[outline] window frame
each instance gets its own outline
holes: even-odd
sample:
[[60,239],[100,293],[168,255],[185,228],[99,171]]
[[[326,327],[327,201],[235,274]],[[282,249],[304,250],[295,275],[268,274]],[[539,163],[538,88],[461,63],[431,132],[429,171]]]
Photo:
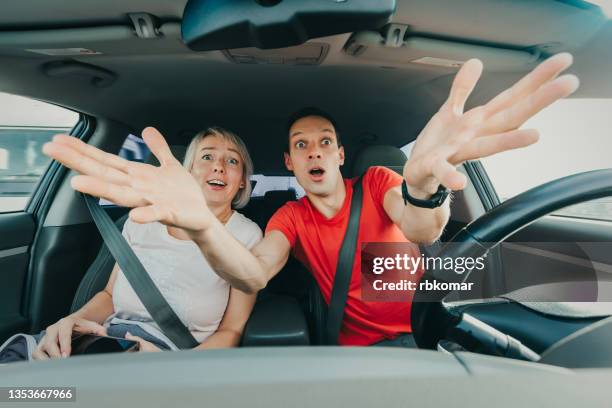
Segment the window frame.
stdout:
[[[43,213],[46,213],[51,202],[46,198],[50,195],[54,197],[64,173],[68,170],[55,160],[51,160],[37,183],[27,204],[23,211],[35,215],[40,215],[39,211],[45,207]],[[83,137],[90,135],[95,127],[92,119],[83,113],[78,112],[79,118],[76,124],[71,130],[69,134],[83,140]]]
[[[62,165],[51,159],[45,169],[34,186],[32,191],[25,206],[21,210],[3,211],[0,214],[5,214],[26,213],[35,215],[41,206],[42,201],[45,196],[46,190],[50,187],[57,171]],[[75,110],[58,104],[33,98],[22,96],[23,95],[13,94],[17,97],[26,98],[49,105],[55,106],[59,108],[73,112],[78,115],[77,121],[68,134],[75,136],[83,134],[84,131],[88,129],[92,119],[81,112]],[[22,126],[26,128],[30,128],[30,126]]]

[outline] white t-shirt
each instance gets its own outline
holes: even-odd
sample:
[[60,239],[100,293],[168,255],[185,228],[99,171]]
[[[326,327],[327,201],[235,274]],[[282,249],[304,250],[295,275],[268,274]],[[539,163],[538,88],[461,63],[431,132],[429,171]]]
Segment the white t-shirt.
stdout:
[[[228,283],[217,275],[210,266],[197,245],[192,240],[180,240],[170,235],[166,226],[160,223],[137,224],[127,218],[123,230],[123,235],[168,303],[195,338],[200,343],[216,331],[222,319],[228,303],[230,287]],[[152,335],[165,341],[174,349],[172,342],[163,335],[128,282],[123,272],[119,270],[113,289],[114,314],[107,319],[106,324],[125,323],[137,324]],[[235,210],[225,226],[234,237],[249,249],[262,239],[262,232],[258,225]]]

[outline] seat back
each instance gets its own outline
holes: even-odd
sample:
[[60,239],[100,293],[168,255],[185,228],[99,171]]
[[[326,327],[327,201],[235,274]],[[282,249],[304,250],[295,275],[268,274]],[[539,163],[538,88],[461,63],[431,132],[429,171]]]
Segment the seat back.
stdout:
[[353,163],[353,177],[358,176],[364,173],[370,166],[384,166],[392,170],[401,175],[403,172],[403,167],[407,160],[406,156],[402,150],[394,146],[386,145],[375,145],[366,147],[359,152]]
[[287,202],[296,200],[296,194],[295,190],[291,189],[289,190],[267,191],[263,197],[252,197],[247,206],[240,210],[246,217],[257,223],[262,230],[265,230],[267,223],[274,213]]
[[[69,313],[73,313],[82,307],[97,293],[104,289],[110,277],[115,262],[114,258],[104,243],[102,243],[100,250],[98,254],[93,262],[86,272],[77,289]],[[127,213],[115,222],[115,224],[119,230],[122,230],[124,224],[128,217]]]

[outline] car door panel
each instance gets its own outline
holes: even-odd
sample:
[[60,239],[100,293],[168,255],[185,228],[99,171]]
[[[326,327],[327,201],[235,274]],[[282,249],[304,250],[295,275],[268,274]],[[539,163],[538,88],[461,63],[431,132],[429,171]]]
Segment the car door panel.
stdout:
[[[31,300],[29,310],[30,322],[30,331],[35,332],[40,331],[69,313],[76,290],[87,270],[95,258],[102,244],[102,240],[97,228],[93,222],[62,226],[51,226],[43,227],[39,233],[33,256],[37,271],[32,281]],[[128,209],[109,205],[105,209],[114,221],[127,213]]]
[[33,239],[35,228],[34,218],[28,213],[19,212],[0,214],[0,252],[0,272],[1,276],[0,293],[0,340],[17,331],[25,329],[27,325],[27,318],[23,315],[22,300],[22,294],[27,278],[29,254],[29,248]]
[[[102,242],[94,222],[63,226],[41,227],[37,233],[33,215],[26,212],[0,214],[0,271],[2,282],[0,286],[0,343],[13,334],[19,332],[38,332],[68,313],[77,287],[96,255]],[[113,219],[117,219],[126,213],[129,209],[108,205],[105,209]]]

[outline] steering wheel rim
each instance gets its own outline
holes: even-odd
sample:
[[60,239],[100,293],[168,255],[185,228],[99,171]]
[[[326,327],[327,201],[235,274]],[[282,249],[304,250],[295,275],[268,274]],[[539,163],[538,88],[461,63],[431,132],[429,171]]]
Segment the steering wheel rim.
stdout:
[[[479,257],[484,255],[514,233],[543,216],[568,206],[603,197],[612,196],[612,169],[603,169],[576,174],[558,179],[533,188],[499,205],[472,222],[457,233],[440,251],[436,256],[441,258],[462,256]],[[417,285],[417,289],[414,294],[411,312],[411,323],[414,337],[419,348],[434,349],[447,332],[461,320],[461,314],[446,308],[442,301],[451,291],[431,291],[421,290],[421,285]],[[421,279],[432,279],[451,282],[463,282],[468,278],[470,270],[461,275],[449,271],[427,270]]]

